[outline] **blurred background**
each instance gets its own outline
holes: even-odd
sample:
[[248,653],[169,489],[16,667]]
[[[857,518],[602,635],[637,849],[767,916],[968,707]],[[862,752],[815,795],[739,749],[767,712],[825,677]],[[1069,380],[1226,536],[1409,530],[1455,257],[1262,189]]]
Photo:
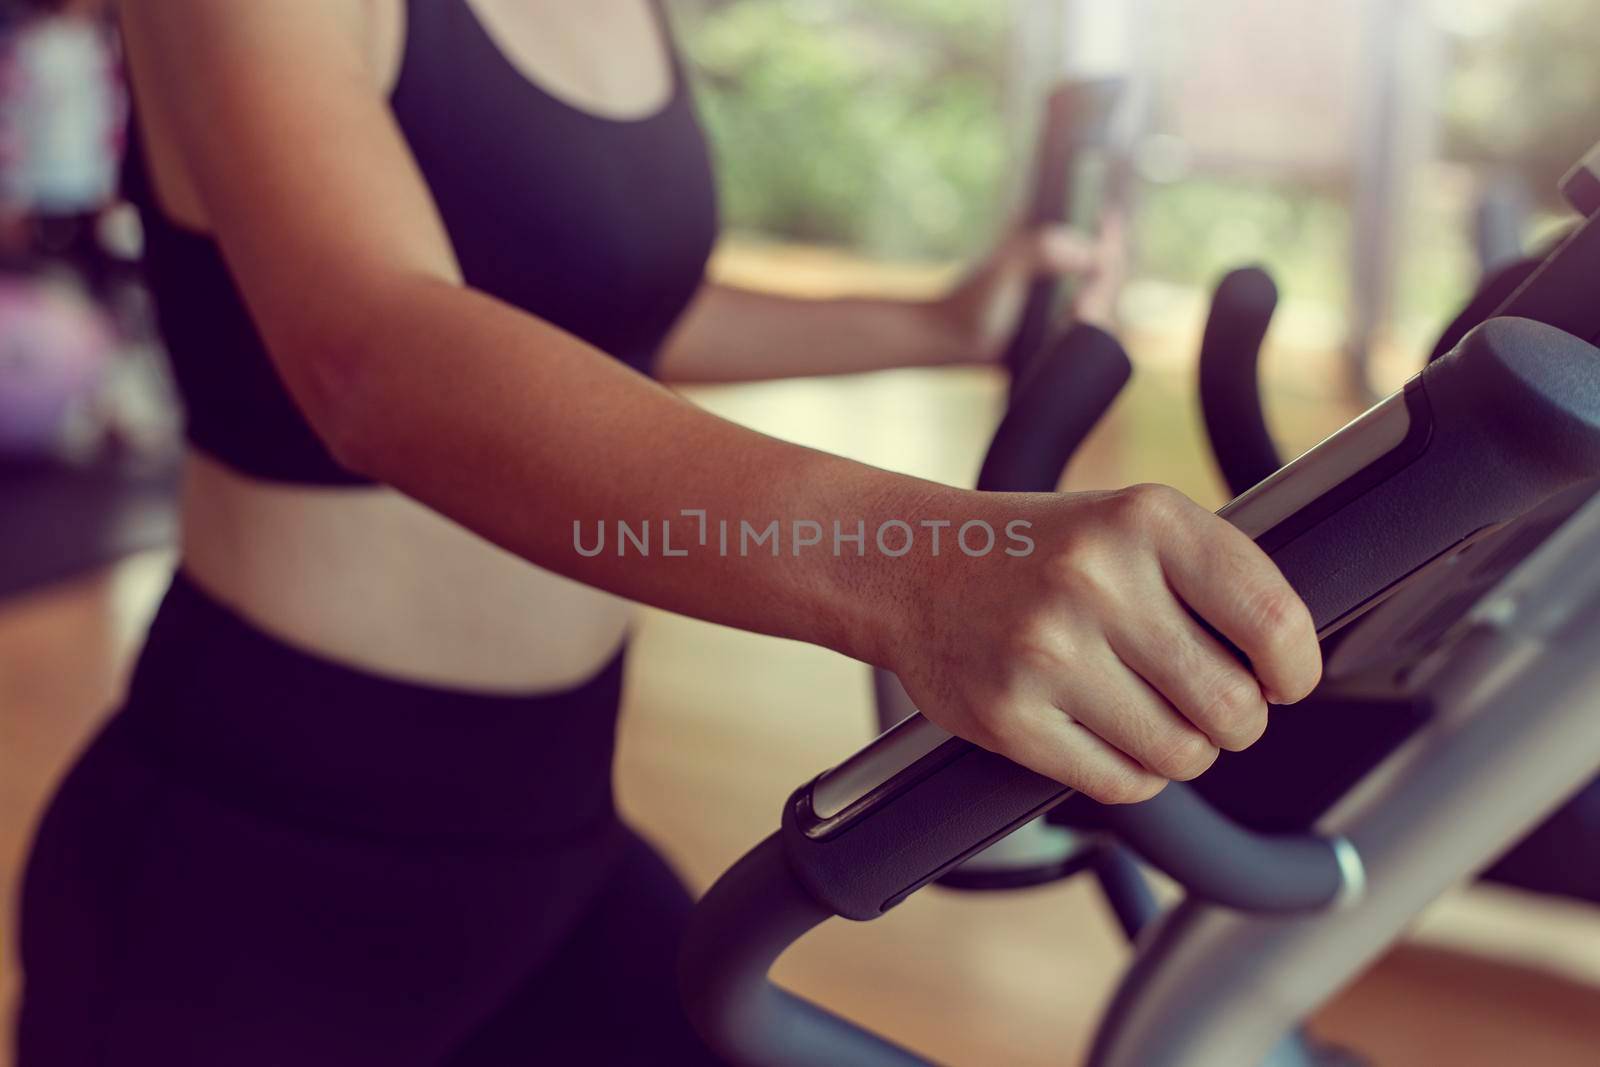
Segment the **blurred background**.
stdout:
[[[1105,172],[1118,174],[1127,274],[1115,307],[1118,329],[1137,367],[1133,383],[1068,473],[1067,489],[1167,481],[1212,507],[1226,499],[1204,443],[1195,396],[1195,356],[1211,287],[1227,269],[1253,262],[1271,270],[1283,296],[1266,347],[1262,388],[1283,452],[1296,454],[1412,374],[1485,271],[1542,247],[1566,219],[1555,182],[1600,136],[1600,20],[1583,0],[887,0],[671,0],[672,14],[716,153],[725,230],[712,270],[726,281],[798,294],[935,294],[990,244],[1020,208],[1044,93],[1060,78],[1115,74],[1129,86]],[[139,274],[139,218],[114,194],[126,105],[113,29],[92,3],[33,19],[0,2],[0,885],[1,998],[15,993],[12,910],[16,875],[41,799],[109,708],[175,559],[173,508],[182,425]],[[619,780],[624,805],[700,886],[773,825],[787,791],[870,736],[866,668],[819,650],[648,612],[632,654]],[[878,924],[823,929],[782,963],[785,981],[949,1063],[1060,1064],[1079,1052],[1127,954],[1089,885],[1069,883],[988,900],[924,892]],[[1595,1063],[1600,1045],[1600,920],[1589,909],[1475,886],[1437,904],[1409,940],[1325,1011],[1318,1028],[1386,1065]],[[1004,399],[996,370],[955,368],[693,390],[706,407],[775,434],[944,481],[970,484]]]

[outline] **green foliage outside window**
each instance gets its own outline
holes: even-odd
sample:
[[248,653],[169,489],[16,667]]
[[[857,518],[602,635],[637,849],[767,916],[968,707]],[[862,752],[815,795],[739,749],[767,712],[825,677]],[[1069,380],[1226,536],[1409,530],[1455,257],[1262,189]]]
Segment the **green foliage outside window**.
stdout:
[[993,232],[1006,205],[1009,138],[1001,113],[1011,5],[960,0],[739,0],[681,7],[680,25],[698,76],[698,102],[716,152],[722,208],[729,230],[788,240],[842,245],[889,259],[949,258],[968,254]]

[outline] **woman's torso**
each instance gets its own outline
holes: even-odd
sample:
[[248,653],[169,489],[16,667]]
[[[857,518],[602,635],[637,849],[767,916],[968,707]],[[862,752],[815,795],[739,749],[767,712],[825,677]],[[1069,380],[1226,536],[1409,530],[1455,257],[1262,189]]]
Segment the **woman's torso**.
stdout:
[[[393,110],[440,207],[467,281],[547,318],[641,368],[654,349],[696,285],[715,221],[707,165],[676,63],[651,0],[612,0],[576,6],[553,0],[369,0],[367,26],[374,84],[390,94]],[[170,300],[161,315],[191,407],[191,436],[206,447],[191,449],[183,497],[184,566],[195,581],[266,632],[340,662],[395,677],[476,690],[534,691],[563,687],[590,676],[623,641],[631,612],[627,603],[532,566],[397,493],[341,474],[291,413],[270,414],[284,399],[277,382],[255,380],[239,359],[248,342],[212,341],[225,351],[198,353],[196,341],[229,336],[196,328],[180,303]],[[144,162],[174,256],[210,228],[156,115],[140,115]],[[277,457],[304,454],[297,462],[312,485],[271,467]],[[252,437],[240,437],[237,425],[259,410],[269,413]],[[161,241],[152,237],[153,274],[160,304]],[[661,191],[664,168],[678,184],[674,203]],[[584,209],[612,212],[579,231]],[[658,234],[653,218],[671,219],[678,232]],[[237,297],[223,278],[214,303]],[[614,315],[635,296],[631,316]]]

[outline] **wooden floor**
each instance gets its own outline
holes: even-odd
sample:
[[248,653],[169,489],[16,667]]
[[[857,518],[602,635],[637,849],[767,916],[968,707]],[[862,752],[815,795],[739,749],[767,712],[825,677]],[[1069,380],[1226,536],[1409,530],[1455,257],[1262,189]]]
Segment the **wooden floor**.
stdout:
[[[866,669],[829,652],[647,612],[630,660],[617,779],[624,811],[667,850],[696,889],[776,824],[780,803],[794,786],[870,737]],[[829,923],[779,964],[782,981],[948,1064],[1021,1067],[1078,1062],[1127,955],[1090,883],[1071,883],[985,899],[925,891],[875,924]],[[1600,1062],[1600,914],[1475,888],[1440,903],[1423,920],[1414,937],[1323,1011],[1317,1029],[1388,1067],[1589,1067]],[[168,553],[150,553],[0,606],[0,892],[9,903],[32,823],[50,786],[118,693],[131,655],[172,563]],[[982,374],[903,372],[856,383],[812,382],[705,393],[708,406],[774,432],[898,468],[960,482],[974,469],[999,391]],[[1194,473],[1200,445],[1179,458],[1138,453],[1127,428],[1143,405],[1171,403],[1183,387],[1156,379],[1097,437],[1070,478],[1075,485],[1107,484],[1160,476],[1157,463]],[[10,908],[0,926],[0,999],[16,992]],[[1180,433],[1192,434],[1192,414],[1181,404]],[[1215,487],[1189,485],[1203,500]]]

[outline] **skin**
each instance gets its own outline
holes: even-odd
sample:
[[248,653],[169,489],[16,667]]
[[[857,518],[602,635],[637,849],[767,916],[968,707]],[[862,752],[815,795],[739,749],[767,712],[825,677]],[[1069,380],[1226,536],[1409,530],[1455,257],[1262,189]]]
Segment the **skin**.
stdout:
[[[1206,769],[1220,748],[1244,748],[1262,733],[1267,701],[1294,702],[1315,686],[1321,665],[1309,615],[1268,558],[1233,528],[1172,490],[1150,486],[1084,495],[979,494],[898,475],[764,436],[712,416],[556,327],[464,285],[436,209],[385,104],[384,4],[347,0],[126,0],[121,9],[129,59],[166,206],[182,221],[214,233],[288,389],[337,459],[388,488],[337,490],[260,486],[210,461],[195,461],[186,502],[185,567],[257,624],[330,656],[385,670],[387,642],[400,642],[401,674],[490,687],[505,681],[452,632],[457,623],[493,645],[480,616],[495,618],[495,586],[538,574],[542,598],[590,595],[584,587],[744,629],[812,642],[896,671],[931,719],[1106,802],[1137,801]],[[796,302],[707,286],[662,355],[662,369],[680,380],[749,378],[969,359],[997,351],[1029,273],[1079,260],[1048,234],[1012,236],[945,299],[918,305],[878,301]],[[674,519],[688,506],[716,517],[861,521],[1030,521],[1031,555],[970,557],[919,537],[908,556],[792,554],[584,557],[572,549],[572,521]],[[504,4],[476,0],[473,7],[547,89],[594,110],[646,113],[668,70],[636,0],[530,5],[551,32],[522,40]],[[1240,661],[1204,631],[1198,616],[1243,652]],[[506,617],[531,615],[526,597],[506,597]],[[423,662],[440,641],[451,654]]]

